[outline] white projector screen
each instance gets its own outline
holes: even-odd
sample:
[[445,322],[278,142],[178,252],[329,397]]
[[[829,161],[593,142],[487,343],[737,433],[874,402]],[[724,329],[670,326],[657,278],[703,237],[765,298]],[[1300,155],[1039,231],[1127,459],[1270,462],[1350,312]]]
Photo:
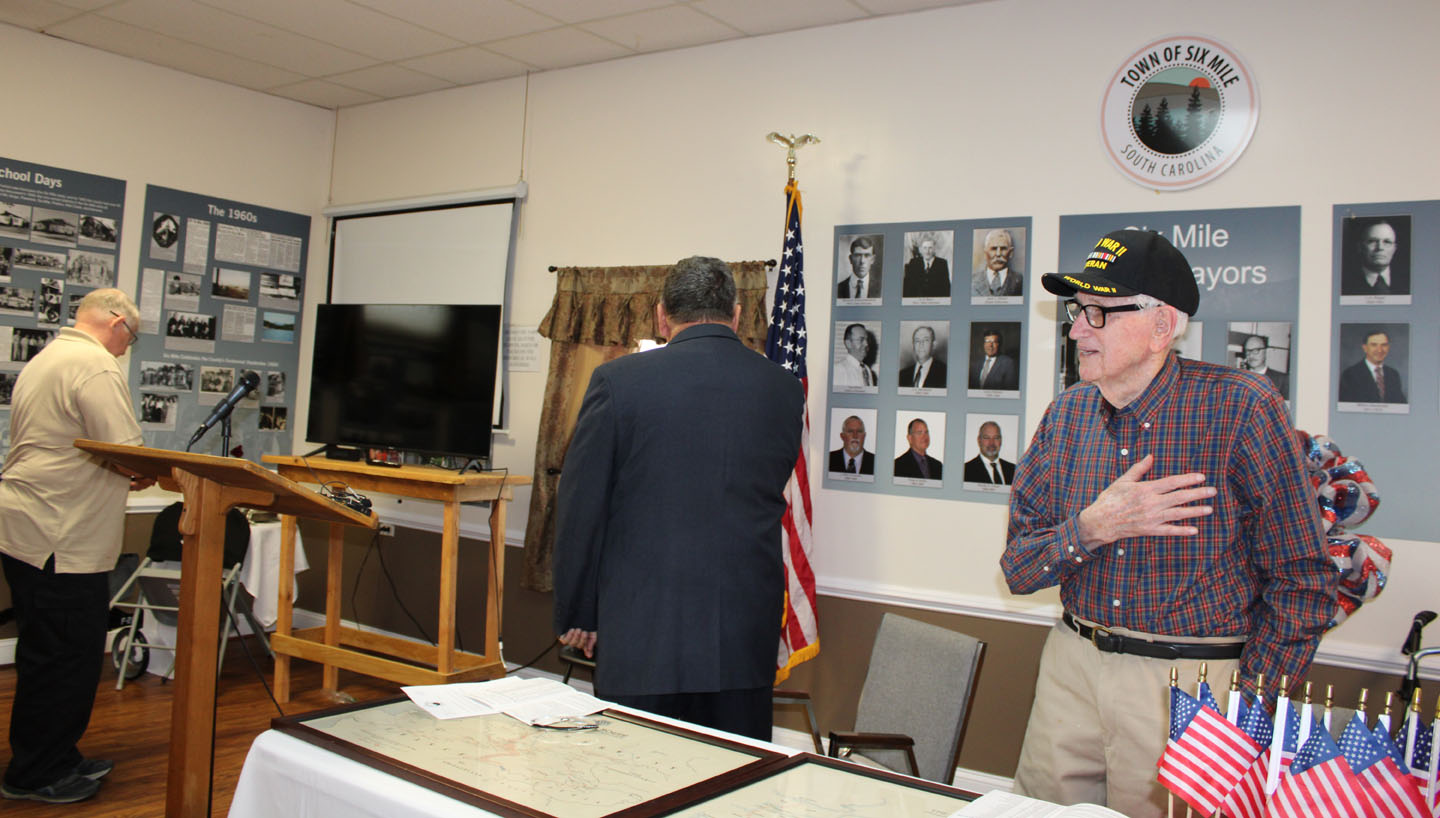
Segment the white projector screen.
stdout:
[[[335,216],[332,221],[329,303],[368,304],[499,304],[502,309],[502,328],[507,321],[506,284],[510,264],[515,198],[428,207],[384,210]],[[497,369],[494,425],[501,426],[504,376],[503,338]]]

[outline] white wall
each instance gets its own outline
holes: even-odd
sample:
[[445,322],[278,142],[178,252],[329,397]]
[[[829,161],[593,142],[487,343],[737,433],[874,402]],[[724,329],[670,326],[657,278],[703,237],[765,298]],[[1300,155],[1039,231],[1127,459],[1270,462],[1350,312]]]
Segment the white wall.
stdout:
[[[147,183],[317,216],[328,188],[334,117],[330,111],[223,84],[0,24],[0,48],[14,80],[6,99],[5,123],[0,131],[0,156],[122,179],[128,183],[118,265],[118,285],[134,294],[138,271]],[[324,271],[327,251],[322,218],[313,221],[308,269]],[[307,303],[313,303],[314,291],[307,293]]]
[[[776,257],[780,247],[784,151],[762,139],[767,131],[814,132],[825,141],[799,155],[811,276],[826,279],[833,268],[832,231],[835,224],[1032,215],[1032,274],[1055,269],[1058,217],[1070,213],[1302,205],[1301,355],[1295,394],[1298,426],[1318,433],[1326,427],[1330,332],[1331,205],[1338,202],[1436,198],[1440,173],[1432,136],[1440,127],[1428,54],[1440,10],[1431,0],[1267,4],[1230,0],[1202,4],[1132,0],[1005,0],[689,49],[538,75],[515,80],[344,110],[338,117],[332,197],[336,204],[514,183],[522,171],[532,193],[522,207],[511,308],[515,324],[537,324],[554,293],[550,264],[662,264],[695,252],[735,259]],[[1112,168],[1098,145],[1098,107],[1106,82],[1122,60],[1144,42],[1172,33],[1209,34],[1240,51],[1259,80],[1262,110],[1258,132],[1244,157],[1220,179],[1191,191],[1157,194],[1132,184]],[[974,613],[1042,619],[1053,614],[1054,594],[1010,598],[996,567],[1006,528],[1002,506],[827,492],[815,467],[816,561],[822,591]],[[1440,547],[1392,540],[1398,569],[1385,596],[1326,640],[1325,655],[1331,661],[1390,660],[1416,606],[1435,603],[1429,579],[1440,573]],[[1025,394],[1028,438],[1051,396],[1054,301],[1041,296],[1033,306],[1027,344],[1032,359]],[[498,463],[529,473],[543,374],[512,377],[514,440],[498,453]],[[811,358],[815,465],[824,454],[825,345]],[[809,325],[828,327],[830,306],[820,297],[810,302]],[[509,523],[513,538],[523,529],[523,497]],[[1383,511],[1371,533],[1384,537]],[[1403,111],[1404,127],[1388,126]]]

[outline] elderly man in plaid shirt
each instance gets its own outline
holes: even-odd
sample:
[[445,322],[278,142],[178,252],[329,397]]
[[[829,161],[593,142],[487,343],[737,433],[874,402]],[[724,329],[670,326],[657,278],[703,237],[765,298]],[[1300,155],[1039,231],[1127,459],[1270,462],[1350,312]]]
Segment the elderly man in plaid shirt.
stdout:
[[1227,679],[1237,666],[1243,678],[1302,678],[1335,606],[1337,576],[1327,557],[1319,519],[1282,397],[1264,376],[1176,356],[1170,348],[1199,306],[1199,292],[1186,258],[1160,234],[1124,229],[1100,238],[1080,274],[1045,274],[1044,288],[1064,298],[1082,382],[1061,394],[1048,409],[1016,471],[1002,568],[1012,593],[1028,593],[1059,584],[1065,613],[1047,638],[1015,783],[1018,792],[1063,804],[1099,802],[1130,816],[1164,815],[1165,792],[1156,782],[1155,765],[1166,743],[1168,669],[1178,665],[1182,678],[1194,678],[1203,660],[1212,679]]

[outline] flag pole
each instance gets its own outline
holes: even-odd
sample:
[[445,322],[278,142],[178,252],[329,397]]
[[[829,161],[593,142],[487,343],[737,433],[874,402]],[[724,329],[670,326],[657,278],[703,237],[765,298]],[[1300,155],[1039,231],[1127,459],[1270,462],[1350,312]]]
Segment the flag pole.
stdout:
[[1272,795],[1278,786],[1288,713],[1288,706],[1291,702],[1288,698],[1289,680],[1288,675],[1282,675],[1276,692],[1277,698],[1270,756],[1265,785],[1266,796]]
[[795,666],[816,656],[819,650],[815,575],[809,558],[812,551],[812,513],[808,459],[810,431],[806,358],[805,293],[801,228],[802,203],[795,172],[797,149],[821,141],[811,134],[783,136],[773,131],[765,139],[787,148],[788,182],[785,189],[786,213],[782,257],[779,265],[765,347],[766,356],[799,378],[805,398],[801,441],[792,472],[785,489],[786,507],[782,520],[782,548],[785,583],[785,598],[777,651],[775,685],[786,680]]

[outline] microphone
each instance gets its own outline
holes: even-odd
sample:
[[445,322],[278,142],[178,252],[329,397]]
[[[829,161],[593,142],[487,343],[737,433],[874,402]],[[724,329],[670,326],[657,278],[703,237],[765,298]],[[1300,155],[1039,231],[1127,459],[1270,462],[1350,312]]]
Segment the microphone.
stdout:
[[211,428],[217,423],[229,417],[238,403],[259,386],[260,376],[254,371],[246,371],[241,377],[238,384],[234,388],[214,409],[199,428],[192,436],[187,446],[187,450],[192,446]]
[[1425,627],[1437,618],[1437,614],[1432,611],[1425,610],[1417,613],[1412,621],[1411,629],[1401,649],[1402,654],[1407,655],[1413,654],[1421,649],[1422,641],[1422,632]]

